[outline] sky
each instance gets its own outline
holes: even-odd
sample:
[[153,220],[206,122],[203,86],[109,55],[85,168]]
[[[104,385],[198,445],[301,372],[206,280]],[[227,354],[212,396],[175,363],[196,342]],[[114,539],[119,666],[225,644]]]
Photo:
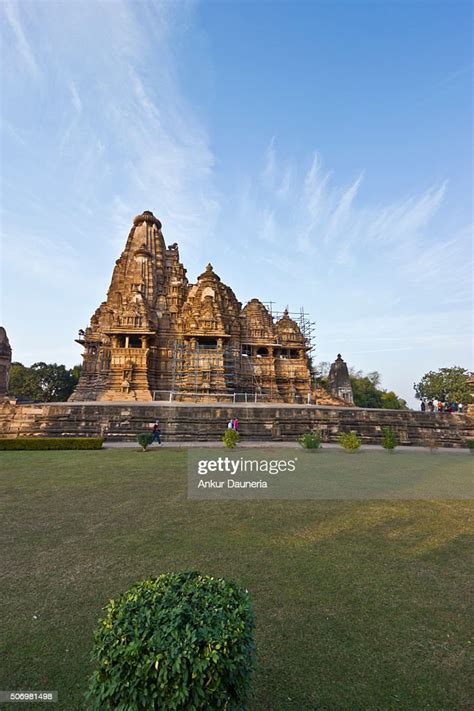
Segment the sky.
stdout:
[[123,249],[134,216],[148,209],[161,219],[166,244],[177,242],[191,282],[209,262],[243,303],[254,297],[297,312],[303,306],[316,325],[315,361],[333,361],[339,352],[354,370],[380,371],[383,386],[415,405],[413,386],[427,371],[457,365],[473,370],[472,355],[472,148],[472,3],[453,0],[237,2],[18,1],[1,0],[1,167],[0,222],[2,237],[1,323],[7,328],[14,359],[27,365],[40,361],[74,364],[81,362],[81,347],[73,341],[106,295],[114,263]]

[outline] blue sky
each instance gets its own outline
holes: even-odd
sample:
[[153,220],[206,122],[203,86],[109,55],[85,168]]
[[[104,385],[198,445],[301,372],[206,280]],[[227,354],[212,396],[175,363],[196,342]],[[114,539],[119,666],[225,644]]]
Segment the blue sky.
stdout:
[[3,0],[0,6],[2,66],[1,89],[2,115],[1,134],[2,322],[8,330],[16,361],[80,363],[80,348],[73,340],[106,295],[114,262],[123,247],[134,215],[149,208],[162,220],[166,243],[177,242],[191,281],[209,261],[243,303],[254,296],[297,311],[303,304],[317,325],[317,361],[332,361],[338,352],[356,369],[381,372],[383,385],[414,403],[412,385],[428,370],[457,364],[472,369],[472,3],[451,1],[347,2],[18,2]]

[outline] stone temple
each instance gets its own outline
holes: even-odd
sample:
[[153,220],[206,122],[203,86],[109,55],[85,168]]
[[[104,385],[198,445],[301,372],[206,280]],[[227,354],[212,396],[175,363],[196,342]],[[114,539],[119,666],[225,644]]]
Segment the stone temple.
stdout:
[[78,343],[84,346],[83,365],[80,381],[70,400],[140,401],[161,400],[228,402],[230,396],[237,402],[253,398],[269,402],[306,403],[311,399],[310,343],[302,328],[286,311],[277,319],[259,299],[253,299],[243,307],[230,287],[223,283],[209,264],[194,284],[189,283],[175,243],[166,248],[160,221],[148,210],[135,218],[122,255],[116,262],[106,300],[96,310],[87,329],[79,332]]
[[12,351],[5,328],[1,325],[0,330],[0,399],[6,398],[8,392],[9,376],[12,357]]
[[329,373],[329,383],[332,395],[344,401],[350,405],[354,405],[352,386],[347,365],[339,353],[335,362],[331,365]]

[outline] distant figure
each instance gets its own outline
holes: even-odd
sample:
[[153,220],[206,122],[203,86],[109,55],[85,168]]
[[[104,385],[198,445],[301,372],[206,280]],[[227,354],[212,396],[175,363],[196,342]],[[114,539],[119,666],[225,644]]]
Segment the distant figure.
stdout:
[[434,412],[434,404],[432,400],[429,400],[428,404],[428,408],[430,412]]
[[421,403],[421,411],[424,412],[426,411],[426,406],[424,400],[422,400]]
[[438,412],[443,412],[443,403],[440,401],[438,401]]
[[236,418],[234,418],[233,421],[233,429],[236,431],[238,431],[239,424],[239,420]]
[[462,403],[458,403],[458,412],[462,414],[463,410],[463,405]]
[[235,427],[233,426],[234,420],[232,419],[228,421],[227,427],[228,429],[232,429]]
[[158,444],[158,446],[161,446],[161,433],[160,424],[158,420],[157,420],[153,426],[152,431],[152,443],[156,441]]

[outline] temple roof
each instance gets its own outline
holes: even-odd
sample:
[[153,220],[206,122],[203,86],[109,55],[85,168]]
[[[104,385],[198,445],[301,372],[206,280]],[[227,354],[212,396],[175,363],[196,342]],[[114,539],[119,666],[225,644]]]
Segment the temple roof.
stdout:
[[134,227],[146,222],[149,224],[155,224],[160,231],[162,227],[161,222],[154,216],[153,212],[147,210],[142,213],[134,218],[133,223]]
[[214,281],[221,281],[219,276],[214,272],[213,267],[211,263],[208,263],[206,267],[205,271],[198,276],[198,281],[202,279],[206,279]]

